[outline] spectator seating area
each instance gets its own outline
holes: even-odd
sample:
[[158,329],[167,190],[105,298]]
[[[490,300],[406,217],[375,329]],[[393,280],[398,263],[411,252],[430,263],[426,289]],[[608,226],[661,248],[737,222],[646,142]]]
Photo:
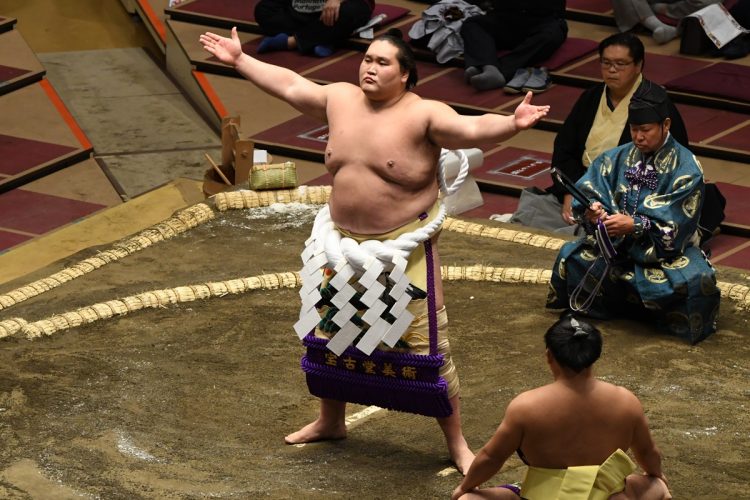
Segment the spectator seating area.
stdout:
[[[244,50],[255,56],[260,38],[253,14],[254,1],[220,0],[187,0],[170,9],[166,0],[121,0],[126,9],[141,17],[164,54],[165,69],[216,130],[224,116],[241,116],[243,132],[268,152],[321,163],[327,132],[326,126],[299,114],[288,105],[246,98],[257,95],[251,84],[201,50],[198,35],[208,29],[227,36],[230,26],[238,26]],[[708,180],[718,183],[728,202],[721,237],[714,240],[713,256],[727,255],[727,266],[749,261],[744,254],[750,233],[750,211],[746,210],[750,193],[750,61],[748,57],[730,62],[706,57],[690,57],[679,54],[679,39],[659,47],[644,34],[643,39],[647,52],[644,75],[666,87],[687,123],[691,148],[701,160]],[[552,112],[538,127],[485,152],[485,164],[474,172],[485,194],[485,205],[463,215],[485,217],[493,213],[513,211],[520,190],[529,186],[546,187],[550,181],[547,173],[554,135],[580,93],[599,78],[597,42],[615,31],[610,4],[607,0],[568,0],[569,37],[561,49],[543,64],[550,69],[553,86],[533,99],[538,104],[551,104]],[[0,105],[30,98],[49,115],[58,136],[39,136],[35,159],[25,158],[26,163],[12,162],[16,171],[9,171],[2,163],[20,150],[29,151],[29,144],[13,140],[13,130],[0,130],[0,189],[6,192],[28,181],[81,160],[90,154],[91,146],[45,80],[43,68],[13,28],[13,20],[0,19]],[[522,97],[498,91],[478,92],[464,83],[460,59],[440,66],[428,51],[417,49],[420,81],[414,91],[423,97],[444,101],[462,113],[511,113]],[[325,60],[286,51],[258,55],[260,59],[290,68],[321,84],[336,81],[356,82],[357,70],[368,41],[352,37],[347,45]],[[376,34],[395,26],[406,34],[426,4],[403,0],[388,0],[379,4],[375,14],[386,13],[386,20],[376,28]],[[310,177],[311,183],[324,184],[330,180],[321,165]]]

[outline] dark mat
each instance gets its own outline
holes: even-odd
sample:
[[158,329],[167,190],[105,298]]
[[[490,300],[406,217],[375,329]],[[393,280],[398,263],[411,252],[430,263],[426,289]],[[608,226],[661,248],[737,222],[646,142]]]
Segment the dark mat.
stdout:
[[[198,20],[205,15],[205,24],[212,24],[211,21],[218,21],[220,25],[227,25],[234,21],[246,28],[255,28],[252,30],[258,32],[258,26],[254,17],[254,11],[258,0],[241,1],[237,0],[196,0],[189,3],[179,5],[175,8],[166,10],[176,19],[185,19],[187,14],[189,19]],[[379,30],[409,14],[409,10],[405,8],[386,4],[377,4],[373,11],[373,17],[382,14],[386,14],[386,18],[376,27]]]
[[543,152],[511,147],[506,147],[486,156],[482,165],[472,170],[472,174],[483,189],[495,187],[508,188],[512,191],[519,191],[524,188],[534,186],[542,189],[552,184],[548,171],[551,160],[551,154]]
[[[686,125],[689,139],[693,143],[700,143],[730,128],[732,128],[746,121],[749,117],[746,114],[700,106],[677,103],[676,105]],[[750,147],[750,140],[746,140],[747,147]]]
[[562,123],[566,119],[579,96],[583,93],[584,89],[579,87],[574,87],[566,85],[554,84],[548,91],[538,94],[533,97],[532,102],[537,105],[550,105],[550,111],[544,120]]
[[566,5],[566,9],[570,9],[579,11],[590,12],[599,14],[610,13],[612,10],[612,6],[609,0],[567,0]]
[[742,65],[723,62],[705,66],[688,73],[684,72],[680,75],[676,75],[665,83],[668,89],[692,94],[705,95],[745,102],[750,102],[750,67]]
[[242,1],[234,0],[195,0],[195,1],[179,5],[173,9],[167,9],[167,12],[187,12],[215,18],[243,21],[249,23],[255,23],[254,10],[257,0]]
[[[722,266],[729,266],[741,269],[748,269],[750,261],[750,247],[746,247],[717,261],[711,261],[715,264],[718,264]],[[721,275],[721,270],[718,274]]]
[[9,30],[5,32],[0,28],[0,45],[3,49],[0,53],[0,95],[5,95],[27,85],[41,80],[45,74],[45,70],[32,49],[17,30]]
[[[750,124],[746,124],[733,132],[732,132],[714,140],[709,143],[712,146],[716,146],[742,152],[746,152],[750,153]],[[747,193],[750,194],[750,189]]]
[[0,229],[0,253],[8,249],[32,238],[32,236],[24,235],[7,231]]
[[514,196],[505,195],[497,193],[481,192],[484,204],[475,208],[461,213],[460,218],[477,218],[486,219],[495,214],[500,214],[513,213],[517,209],[519,198]]
[[[645,56],[644,76],[649,79],[663,85],[666,85],[668,89],[672,89],[671,85],[666,83],[675,79],[688,75],[712,65],[713,61],[696,60],[678,56],[654,54],[650,53]],[[567,70],[560,70],[567,76],[573,76],[592,80],[601,81],[601,69],[598,57],[593,57],[588,62]]]
[[722,182],[716,182],[717,186],[726,199],[725,216],[724,224],[733,224],[750,227],[750,188],[748,187]]
[[0,87],[6,85],[24,75],[27,75],[31,73],[31,71],[27,69],[13,67],[0,64]]
[[425,98],[443,101],[457,108],[469,110],[488,111],[496,109],[518,99],[519,95],[508,95],[501,90],[479,91],[464,82],[464,70],[460,68],[451,68],[449,71],[431,80],[417,86],[413,92]]
[[[732,251],[741,245],[748,243],[748,239],[743,237],[721,233],[709,239],[705,246],[711,251],[711,261],[715,264],[724,260],[720,258],[722,255]],[[750,266],[750,260],[748,260],[746,266]]]
[[58,144],[53,144],[45,142],[0,134],[0,179],[4,176],[13,176],[55,161],[77,150],[77,148]]
[[[361,52],[355,52],[343,57],[337,61],[303,74],[308,78],[322,83],[339,82],[348,82],[359,86],[358,75],[363,56]],[[420,81],[440,71],[444,71],[446,67],[433,63],[422,61],[417,61],[417,71]]]
[[561,47],[548,59],[539,64],[540,67],[546,67],[551,71],[555,71],[559,70],[570,63],[575,62],[588,55],[595,53],[598,48],[598,42],[592,40],[572,37],[568,37]]
[[305,115],[301,115],[293,119],[257,134],[251,138],[255,142],[256,146],[271,152],[280,153],[288,151],[308,153],[310,156],[322,158],[328,138],[328,125]]
[[[243,51],[248,54],[264,62],[288,68],[298,73],[301,73],[329,61],[333,58],[346,54],[346,50],[339,48],[338,47],[330,58],[322,58],[311,55],[304,55],[296,51],[276,51],[258,54],[257,50],[262,38],[257,38],[242,45]],[[213,57],[209,60],[217,61]]]
[[0,195],[0,227],[36,234],[42,234],[95,212],[106,207],[102,205],[19,189],[15,189]]
[[566,11],[565,15],[567,19],[585,23],[609,26],[616,26],[614,18],[611,4],[609,0],[568,0],[566,3]]
[[[91,144],[71,114],[47,80],[43,78],[41,81],[0,96],[0,110],[6,111],[6,115],[0,114],[5,120],[5,128],[0,127],[0,192],[8,191],[41,176],[64,167],[89,156],[92,150]],[[44,141],[29,139],[39,127],[54,131],[54,135],[47,134]]]

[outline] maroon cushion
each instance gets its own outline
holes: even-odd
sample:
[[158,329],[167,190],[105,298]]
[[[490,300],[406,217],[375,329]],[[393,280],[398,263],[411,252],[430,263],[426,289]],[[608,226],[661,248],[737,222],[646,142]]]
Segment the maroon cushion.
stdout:
[[669,81],[664,84],[670,90],[702,95],[712,96],[746,102],[750,102],[750,67],[731,63],[721,62]]
[[[688,130],[689,137],[692,143],[703,143],[708,139],[712,138],[747,121],[748,117],[744,113],[715,109],[710,107],[693,105],[681,103],[675,103]],[[750,139],[746,143],[750,148]],[[711,145],[716,145],[712,141]]]
[[567,0],[566,7],[568,9],[587,12],[602,13],[610,12],[612,8],[610,0]]
[[725,222],[750,226],[750,188],[743,186],[722,182],[716,182],[716,185],[726,199],[725,216]]
[[[243,52],[251,55],[261,61],[287,68],[298,73],[302,73],[314,67],[320,65],[323,61],[331,59],[322,59],[311,54],[307,56],[295,50],[274,51],[258,54],[257,50],[262,38],[259,37],[243,44],[242,46]],[[334,49],[334,57],[339,56],[344,53],[343,49]],[[217,60],[213,56],[210,60]]]
[[656,16],[659,20],[665,24],[672,26],[677,26],[680,20],[668,16],[664,14],[657,14]]
[[746,155],[750,150],[750,125],[747,124],[727,134],[710,141],[708,144],[712,146],[717,146],[745,153]]
[[195,0],[195,1],[177,6],[176,10],[193,12],[210,16],[231,19],[241,20],[247,22],[255,22],[254,13],[255,6],[258,0],[249,0],[245,1],[231,0]]
[[[341,58],[334,62],[320,67],[304,74],[305,77],[316,81],[325,83],[336,82],[348,82],[359,86],[359,70],[364,54],[360,52],[356,52]],[[417,67],[417,73],[420,81],[438,72],[445,71],[445,66],[435,63],[418,60],[416,63]]]
[[[538,67],[546,67],[550,70],[554,71],[565,65],[582,57],[590,54],[598,49],[598,43],[593,40],[569,37],[565,41],[555,52],[550,58],[535,65]],[[510,50],[502,50],[498,52],[498,57],[508,54]]]
[[59,162],[66,156],[78,150],[75,147],[8,135],[0,134],[0,177],[17,175],[45,164]]
[[[239,20],[246,22],[255,23],[254,13],[255,7],[259,0],[249,0],[245,1],[231,0],[196,0],[189,3],[177,6],[176,10],[186,11],[215,17]],[[386,19],[377,27],[382,27],[395,21],[409,14],[409,9],[392,5],[382,4],[377,4],[373,12],[373,16],[383,13],[387,15]]]
[[565,65],[597,50],[598,46],[598,42],[588,39],[568,37],[559,49],[548,59],[537,66],[544,66],[553,71]]
[[[644,73],[644,77],[659,84],[664,85],[669,81],[690,74],[707,67],[713,63],[709,60],[701,60],[678,56],[656,54],[648,53],[645,58]],[[598,57],[594,57],[589,61],[570,69],[561,71],[568,75],[592,79],[601,81],[602,72]]]
[[19,77],[22,75],[32,72],[30,70],[7,66],[0,64],[0,85],[4,82],[8,82]]
[[380,14],[386,14],[386,19],[376,26],[377,30],[404,17],[410,13],[410,10],[405,8],[386,4],[376,4],[372,14],[372,18]]
[[324,153],[328,138],[328,126],[317,119],[304,115],[300,115],[288,121],[259,133],[250,138],[256,143],[256,146],[273,145],[294,149],[320,153]]

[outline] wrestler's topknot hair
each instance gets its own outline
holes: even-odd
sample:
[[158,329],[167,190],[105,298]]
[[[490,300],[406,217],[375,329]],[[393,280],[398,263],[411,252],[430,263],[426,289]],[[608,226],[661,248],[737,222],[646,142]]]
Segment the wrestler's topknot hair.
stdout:
[[372,41],[387,41],[398,48],[397,59],[402,72],[408,72],[408,77],[406,83],[406,89],[409,90],[416,86],[418,78],[415,55],[412,49],[404,39],[401,30],[394,28],[390,28],[386,33],[377,37]]
[[545,335],[545,345],[555,359],[561,366],[566,367],[578,373],[589,367],[600,357],[602,349],[602,338],[600,332],[592,325],[570,314],[567,314],[550,327]]

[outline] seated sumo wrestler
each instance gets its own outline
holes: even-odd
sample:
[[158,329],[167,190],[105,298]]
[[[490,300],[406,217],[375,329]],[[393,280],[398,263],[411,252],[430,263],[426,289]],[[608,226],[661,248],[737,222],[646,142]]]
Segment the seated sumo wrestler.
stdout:
[[[661,455],[651,436],[643,409],[638,398],[627,389],[598,380],[593,376],[592,365],[600,356],[602,345],[601,333],[593,326],[568,314],[551,326],[545,335],[546,359],[554,379],[552,383],[520,394],[509,403],[502,422],[489,442],[480,450],[461,484],[454,491],[451,498],[464,500],[486,498],[540,500],[671,499],[661,466]],[[477,488],[491,478],[515,451],[529,467],[522,485],[506,485],[482,489]],[[636,467],[626,453],[630,448],[645,474],[633,473]]]

